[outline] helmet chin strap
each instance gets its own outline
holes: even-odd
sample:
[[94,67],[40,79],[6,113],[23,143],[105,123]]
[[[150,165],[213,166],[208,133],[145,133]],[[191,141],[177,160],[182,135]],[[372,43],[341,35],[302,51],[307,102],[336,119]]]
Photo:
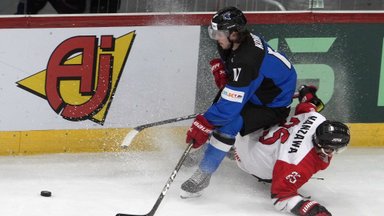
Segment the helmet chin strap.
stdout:
[[318,153],[320,149],[321,153],[329,157],[332,157],[334,155],[335,151],[330,152],[332,153],[328,153],[324,150],[325,149],[321,147],[317,144],[314,144],[315,150],[316,148]]
[[320,147],[322,153],[328,156],[333,156],[333,155],[335,151],[333,151],[330,153],[326,153],[324,149],[325,148],[322,148]]

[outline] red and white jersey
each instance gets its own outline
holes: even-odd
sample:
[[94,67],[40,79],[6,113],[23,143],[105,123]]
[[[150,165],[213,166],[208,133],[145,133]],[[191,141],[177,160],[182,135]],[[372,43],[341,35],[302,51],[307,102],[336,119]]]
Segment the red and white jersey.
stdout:
[[237,165],[246,172],[265,180],[272,180],[271,192],[275,207],[279,210],[289,212],[302,198],[298,194],[298,189],[310,179],[313,174],[328,167],[330,158],[322,158],[317,154],[312,142],[312,137],[316,130],[319,124],[326,120],[324,116],[314,111],[300,114],[290,117],[284,125],[276,126],[270,128],[266,130],[260,130],[243,137],[237,136],[235,144]]

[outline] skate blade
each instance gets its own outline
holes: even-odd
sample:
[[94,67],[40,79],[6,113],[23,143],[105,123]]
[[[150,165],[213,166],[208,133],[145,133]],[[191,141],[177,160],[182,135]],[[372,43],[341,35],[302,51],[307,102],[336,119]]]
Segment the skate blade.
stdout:
[[201,191],[199,192],[193,193],[185,191],[182,190],[180,194],[180,198],[184,199],[197,198],[201,196],[202,196],[202,192]]

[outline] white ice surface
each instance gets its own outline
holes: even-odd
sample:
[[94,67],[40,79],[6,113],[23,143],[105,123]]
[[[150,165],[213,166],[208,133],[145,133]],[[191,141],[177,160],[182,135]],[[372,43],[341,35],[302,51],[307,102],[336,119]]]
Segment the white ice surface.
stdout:
[[[153,152],[92,153],[88,154],[63,154],[28,156],[0,156],[0,216],[114,216],[117,212],[137,214],[145,214],[152,208],[184,149],[182,145]],[[300,191],[303,195],[310,196],[328,208],[335,216],[377,216],[384,215],[384,148],[372,149],[351,148],[336,156],[330,168],[316,175],[326,180],[311,180]],[[195,168],[182,168],[174,181],[156,213],[157,216],[209,216],[213,215],[224,216],[259,215],[287,215],[275,211],[270,201],[269,185],[258,183],[253,177],[248,175],[237,168],[235,163],[226,159],[214,176],[209,186],[202,197],[192,200],[183,200],[179,198],[180,186],[192,173]],[[52,192],[53,196],[49,198],[39,196],[41,190],[48,190]]]

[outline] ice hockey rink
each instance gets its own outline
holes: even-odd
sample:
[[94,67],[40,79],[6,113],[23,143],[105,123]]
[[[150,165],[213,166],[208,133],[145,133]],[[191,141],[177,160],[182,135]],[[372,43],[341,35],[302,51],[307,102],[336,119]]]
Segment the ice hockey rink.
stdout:
[[[118,213],[143,214],[148,213],[154,204],[186,146],[180,143],[168,143],[163,139],[159,144],[160,150],[149,152],[136,152],[126,151],[111,153],[51,154],[30,156],[0,156],[0,203],[0,216],[112,216]],[[375,216],[384,215],[384,162],[384,148],[350,148],[341,154],[335,156],[330,168],[315,175],[325,180],[312,179],[299,191],[302,195],[311,197],[325,206],[335,215],[362,216]],[[288,215],[274,210],[270,200],[269,185],[260,183],[251,176],[238,169],[234,161],[226,159],[212,179],[211,184],[206,190],[204,195],[197,199],[184,200],[179,198],[180,186],[192,173],[195,168],[182,167],[161,204],[155,215],[162,216],[203,216],[218,215],[222,216],[263,215]],[[52,197],[43,197],[39,195],[41,190],[48,190],[52,192]]]

